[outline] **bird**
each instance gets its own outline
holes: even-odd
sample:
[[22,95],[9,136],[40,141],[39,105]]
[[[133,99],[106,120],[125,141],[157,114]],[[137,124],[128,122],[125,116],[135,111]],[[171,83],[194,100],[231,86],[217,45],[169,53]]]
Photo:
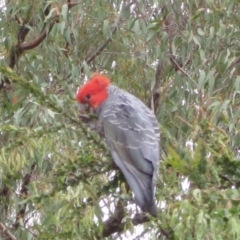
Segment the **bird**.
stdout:
[[159,158],[160,146],[159,148],[160,135],[159,124],[155,115],[141,100],[130,93],[112,84],[110,78],[104,74],[97,73],[77,91],[76,98],[81,110],[90,109],[94,111],[98,117],[97,126],[97,130],[105,139],[110,151],[113,160],[124,176],[134,195],[135,203],[140,207],[142,211],[150,213],[154,217],[158,217],[158,210],[155,201],[156,183],[159,170]]

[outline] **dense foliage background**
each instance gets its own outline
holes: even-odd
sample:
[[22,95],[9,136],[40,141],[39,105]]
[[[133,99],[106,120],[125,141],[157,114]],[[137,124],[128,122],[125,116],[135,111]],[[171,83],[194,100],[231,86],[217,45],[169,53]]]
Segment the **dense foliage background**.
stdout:
[[[110,239],[240,239],[240,165],[238,154],[239,139],[240,92],[239,3],[233,0],[170,1],[166,0],[108,0],[62,1],[1,0],[0,5],[0,177],[0,239],[99,239],[103,237]],[[95,72],[106,72],[117,85],[136,95],[154,110],[161,126],[161,164],[156,198],[161,211],[158,220],[143,214],[133,202],[131,193],[119,171],[115,169],[103,140],[97,135],[79,118],[75,97],[76,89]]]

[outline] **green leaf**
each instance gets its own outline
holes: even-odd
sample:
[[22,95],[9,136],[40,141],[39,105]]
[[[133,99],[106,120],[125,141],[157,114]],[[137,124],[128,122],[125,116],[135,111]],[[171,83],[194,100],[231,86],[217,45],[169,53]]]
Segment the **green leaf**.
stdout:
[[44,22],[46,22],[51,18],[54,16],[54,12],[57,10],[54,8],[52,8],[49,12],[49,13],[45,18]]
[[111,37],[110,25],[108,20],[104,20],[103,23],[103,35],[106,37]]
[[204,70],[199,70],[200,74],[199,72],[198,86],[198,89],[202,90],[204,87],[205,82],[206,78],[206,74],[205,74]]
[[204,36],[205,34],[205,32],[200,28],[198,28],[197,31],[200,36]]
[[62,5],[61,14],[63,18],[63,21],[66,22],[67,21],[68,11],[68,5],[66,4],[64,4]]

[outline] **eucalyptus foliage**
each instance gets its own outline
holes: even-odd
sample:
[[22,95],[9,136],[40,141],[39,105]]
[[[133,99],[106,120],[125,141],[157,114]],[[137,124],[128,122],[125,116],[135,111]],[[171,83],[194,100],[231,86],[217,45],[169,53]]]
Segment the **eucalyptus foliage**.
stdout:
[[[0,239],[122,239],[229,239],[240,239],[240,167],[238,148],[240,142],[239,131],[240,58],[239,3],[233,0],[212,1],[208,0],[195,1],[141,0],[111,0],[59,1],[1,0],[0,5],[0,187]],[[113,164],[106,144],[79,115],[75,99],[77,88],[95,72],[103,72],[109,75],[114,83],[140,98],[155,111],[161,127],[161,164],[156,197],[160,211],[159,217],[155,219],[142,213],[133,202],[132,195],[122,176]]]

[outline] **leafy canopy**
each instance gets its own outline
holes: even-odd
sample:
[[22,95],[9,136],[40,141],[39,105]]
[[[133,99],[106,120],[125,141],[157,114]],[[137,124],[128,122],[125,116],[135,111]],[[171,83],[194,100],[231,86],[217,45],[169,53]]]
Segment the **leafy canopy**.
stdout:
[[[104,237],[111,239],[120,232],[127,238],[166,239],[240,239],[239,201],[240,197],[240,163],[238,158],[239,130],[240,57],[239,52],[239,3],[233,0],[211,1],[179,1],[155,0],[123,1],[117,0],[59,1],[1,0],[0,5],[0,189],[0,237],[4,239],[98,239]],[[161,164],[156,197],[161,212],[158,220],[139,213],[122,176],[115,168],[104,141],[79,117],[75,99],[76,88],[82,84],[95,72],[106,72],[117,85],[136,95],[154,110],[161,126]]]

